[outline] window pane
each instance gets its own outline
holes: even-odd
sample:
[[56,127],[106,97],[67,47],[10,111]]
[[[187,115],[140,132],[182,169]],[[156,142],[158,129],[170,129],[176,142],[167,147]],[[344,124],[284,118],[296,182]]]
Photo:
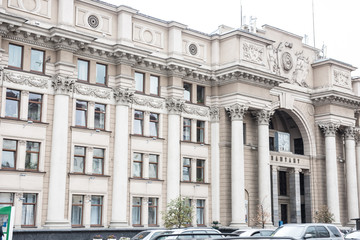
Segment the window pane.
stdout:
[[30,93],[29,96],[28,114],[28,118],[29,120],[40,121],[41,115],[41,111],[42,95],[40,94]]
[[135,177],[141,177],[141,168],[142,164],[138,162],[134,162],[133,166],[134,176]]
[[82,157],[74,157],[74,165],[73,170],[74,172],[78,172],[83,173],[84,171],[84,158]]
[[185,83],[184,84],[184,99],[187,101],[191,101],[191,84]]
[[103,158],[104,156],[104,149],[94,148],[93,151],[93,156],[96,157]]
[[82,223],[82,206],[72,206],[71,224],[74,225],[81,225]]
[[7,117],[18,118],[19,107],[18,106],[19,102],[17,101],[7,99],[6,102],[5,116]]
[[150,136],[152,136],[157,137],[158,135],[158,126],[157,122],[150,122]]
[[191,120],[189,119],[184,119],[183,124],[183,140],[186,141],[190,141],[191,139]]
[[76,101],[76,126],[81,126],[85,127],[86,125],[86,118],[87,106],[87,102],[83,101]]
[[75,152],[74,150],[75,155],[85,155],[85,147],[81,147],[75,146]]
[[9,58],[8,65],[14,67],[21,68],[22,66],[22,48],[21,46],[17,46],[15,45],[9,44]]
[[91,225],[101,225],[102,209],[102,196],[92,196],[91,199],[91,222],[90,220]]
[[98,129],[104,129],[105,127],[105,114],[103,113],[95,112],[95,128]]
[[205,95],[204,96],[205,88],[202,86],[197,86],[197,103],[203,104],[204,103]]
[[22,220],[21,224],[24,225],[34,225],[35,223],[35,218],[36,200],[36,194],[24,193],[23,196],[22,216]]
[[137,197],[134,197],[133,199],[132,216],[132,223],[133,225],[137,225],[141,224],[141,198]]
[[183,170],[183,181],[190,181],[190,169],[189,167],[185,167],[184,165]]
[[93,158],[93,173],[96,174],[103,174],[103,166],[102,159],[100,158]]
[[140,73],[135,73],[135,87],[136,91],[143,92],[144,92],[144,74]]
[[204,209],[205,201],[203,200],[197,200],[197,208],[196,210],[197,224],[204,224]]
[[44,53],[43,51],[39,51],[39,50],[32,49],[31,52],[31,69],[32,71],[43,72]]
[[88,81],[88,62],[83,60],[78,60],[78,78],[79,80]]
[[107,83],[106,82],[106,65],[100,64],[96,64],[96,83],[103,84]]
[[156,179],[158,178],[158,164],[157,166],[158,159],[158,155],[154,155],[150,154],[149,157],[149,178]]
[[3,142],[2,161],[2,168],[15,168],[16,150],[17,145],[17,141],[11,140],[4,140]]
[[159,77],[154,76],[150,76],[150,94],[158,95],[159,93],[158,94],[159,81]]
[[148,224],[151,225],[156,225],[157,223],[157,198],[149,198],[148,203],[149,208],[148,209]]
[[17,141],[15,140],[4,140],[3,143],[3,149],[10,150],[16,150],[17,148]]
[[25,165],[25,169],[37,170],[38,168],[38,157],[39,157],[38,153],[28,153],[26,154]]

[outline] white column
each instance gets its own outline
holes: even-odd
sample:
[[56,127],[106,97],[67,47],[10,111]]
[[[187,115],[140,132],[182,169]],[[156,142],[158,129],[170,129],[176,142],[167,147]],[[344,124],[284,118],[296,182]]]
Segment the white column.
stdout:
[[128,157],[129,135],[128,123],[129,119],[129,109],[128,104],[132,101],[133,93],[123,89],[118,88],[114,90],[114,96],[117,103],[116,108],[115,124],[114,145],[114,161],[113,174],[112,203],[112,211],[111,216],[110,227],[119,227],[128,226],[127,215],[128,186]]
[[278,192],[278,167],[274,166],[272,166],[272,191],[273,197],[272,202],[273,212],[274,226],[278,226],[279,218],[279,211]]
[[325,140],[326,162],[326,172],[327,204],[330,211],[334,216],[334,224],[340,225],[340,215],[339,200],[338,181],[336,151],[336,137],[335,139],[336,132],[339,126],[338,124],[330,123],[324,124],[318,124],[323,131],[325,135]]
[[70,27],[72,27],[74,24],[74,0],[60,0],[62,1],[58,1],[58,24],[60,25],[64,25]]
[[266,225],[271,225],[271,197],[270,174],[270,162],[269,139],[269,122],[270,118],[273,113],[272,111],[264,110],[255,111],[255,115],[257,119],[258,127],[258,178],[259,200],[258,204],[262,206],[265,212],[267,212],[269,215],[268,219],[266,219]]
[[344,132],[345,138],[346,160],[345,162],[346,166],[346,179],[347,187],[346,185],[347,197],[348,219],[348,225],[355,225],[355,221],[350,219],[359,218],[358,194],[357,177],[356,163],[355,142],[355,135],[356,131],[354,127],[347,127]]
[[220,143],[219,134],[219,109],[216,107],[210,107],[211,125],[211,174],[212,208],[212,221],[220,222],[220,156],[219,141]]
[[167,173],[167,201],[168,203],[172,200],[178,197],[180,193],[180,173],[181,169],[180,162],[181,164],[180,157],[180,114],[182,110],[183,102],[182,100],[172,98],[167,100],[166,104],[168,111],[168,150]]
[[[55,93],[53,122],[50,163],[50,177],[49,182],[48,205],[47,219],[45,223],[45,227],[52,228],[60,228],[69,227],[70,225],[69,220],[64,219],[66,192],[66,184],[67,176],[66,174],[68,146],[68,133],[69,127],[68,125],[69,119],[68,115],[69,111],[69,94],[73,89],[74,81],[65,78],[57,74],[53,79],[53,85]],[[69,85],[68,81],[71,81]]]
[[301,169],[292,169],[290,172],[290,182],[289,180],[290,186],[290,222],[293,223],[301,223],[301,210],[300,181],[300,175]]
[[245,193],[244,158],[243,135],[243,118],[247,107],[237,104],[231,106],[226,108],[228,112],[231,119],[231,192],[232,220],[230,226],[235,227],[246,226],[245,219],[246,212],[245,209]]
[[[357,179],[360,180],[360,139],[358,135],[356,138],[356,163],[357,175]],[[360,184],[358,181],[357,185],[358,195],[358,205],[360,209]],[[360,217],[360,210],[359,208],[359,213],[358,213]]]

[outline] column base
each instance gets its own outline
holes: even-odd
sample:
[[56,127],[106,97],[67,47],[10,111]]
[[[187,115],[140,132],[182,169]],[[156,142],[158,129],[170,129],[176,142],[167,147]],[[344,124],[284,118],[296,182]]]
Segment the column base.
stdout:
[[230,223],[229,227],[236,228],[246,229],[249,228],[248,224],[246,223],[241,223],[233,222],[231,223]]
[[44,227],[44,228],[51,229],[60,229],[69,228],[71,227],[71,223],[70,225],[69,221],[63,220],[59,221],[46,221]]
[[130,226],[128,224],[128,222],[124,221],[125,222],[119,221],[111,221],[109,227],[112,228],[122,228]]
[[349,220],[347,224],[345,225],[348,227],[354,228],[356,224],[354,220]]

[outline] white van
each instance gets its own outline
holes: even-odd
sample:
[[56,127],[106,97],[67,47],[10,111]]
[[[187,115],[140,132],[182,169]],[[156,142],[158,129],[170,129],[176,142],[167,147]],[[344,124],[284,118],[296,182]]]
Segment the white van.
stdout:
[[306,239],[317,240],[315,239],[323,240],[327,239],[338,240],[344,240],[343,236],[339,230],[336,226],[331,224],[313,223],[307,224],[286,224],[276,229],[272,235],[274,237],[291,237],[297,239]]

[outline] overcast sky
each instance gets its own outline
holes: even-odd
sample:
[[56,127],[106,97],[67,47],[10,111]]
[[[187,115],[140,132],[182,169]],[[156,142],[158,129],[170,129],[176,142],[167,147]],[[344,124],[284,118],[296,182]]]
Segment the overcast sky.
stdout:
[[[176,21],[184,24],[193,29],[206,33],[210,33],[216,30],[218,26],[223,24],[236,28],[240,27],[240,5],[242,5],[242,11],[243,17],[246,16],[246,24],[249,20],[250,16],[257,18],[257,27],[261,28],[262,25],[267,24],[293,33],[300,36],[308,35],[308,44],[313,46],[312,0],[102,0],[117,5],[125,5],[137,9],[141,13],[157,18],[168,21]],[[360,32],[358,29],[360,5],[360,0],[314,0],[315,31],[316,47],[321,49],[324,43],[327,47],[327,57],[336,59],[350,64],[356,67],[360,68]],[[353,76],[360,76],[360,70],[359,69],[352,73]]]

